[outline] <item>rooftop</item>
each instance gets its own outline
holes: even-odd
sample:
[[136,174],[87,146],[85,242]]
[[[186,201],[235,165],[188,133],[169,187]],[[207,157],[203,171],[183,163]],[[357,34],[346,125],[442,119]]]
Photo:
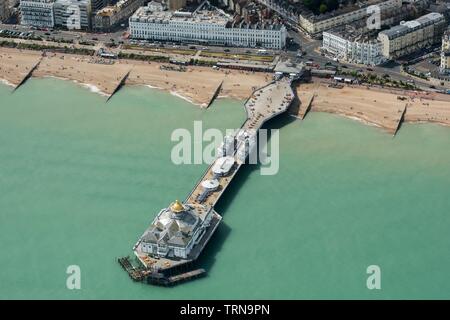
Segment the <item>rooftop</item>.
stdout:
[[226,27],[246,28],[280,30],[284,25],[270,22],[259,22],[254,24],[248,23],[243,20],[237,20],[217,7],[210,5],[209,1],[205,1],[194,10],[187,10],[167,11],[153,10],[152,6],[140,7],[129,20],[133,22],[154,23],[166,24],[180,22],[196,24],[214,24]]
[[413,31],[423,27],[438,22],[436,21],[444,20],[444,16],[439,13],[433,12],[428,14],[427,14],[416,19],[410,21],[404,22],[387,30],[380,32],[380,34],[384,34],[390,39]]
[[301,15],[311,21],[316,22],[325,20],[358,10],[369,7],[369,6],[378,4],[389,0],[368,0],[363,2],[359,2],[359,1],[354,4],[344,6],[336,10],[328,12],[323,14],[315,15],[313,12],[306,8],[303,11]]
[[304,64],[302,63],[294,63],[289,60],[285,60],[287,61],[279,61],[276,66],[274,70],[276,72],[280,72],[286,74],[300,74],[303,72],[304,68]]
[[118,11],[120,11],[122,8],[123,7],[127,5],[134,0],[119,0],[115,5],[109,6],[103,8],[97,12],[97,15],[102,16],[111,16]]
[[204,215],[204,211],[210,211],[206,209],[206,207],[199,211],[198,208],[188,204],[183,204],[177,200],[168,207],[162,210],[154,220],[150,226],[145,232],[141,238],[144,243],[163,244],[184,247],[188,244],[196,230],[200,227],[203,222]]
[[363,32],[359,25],[351,25],[346,25],[334,28],[324,32],[338,36],[342,38],[353,42],[366,43],[373,43],[377,42],[377,38],[378,30],[367,31]]
[[193,11],[188,10],[168,11],[154,11],[151,6],[141,7],[136,11],[130,19],[136,22],[147,22],[168,23],[171,21],[178,22],[204,23],[225,25],[231,18],[231,17],[221,10],[209,5],[209,3],[205,2]]

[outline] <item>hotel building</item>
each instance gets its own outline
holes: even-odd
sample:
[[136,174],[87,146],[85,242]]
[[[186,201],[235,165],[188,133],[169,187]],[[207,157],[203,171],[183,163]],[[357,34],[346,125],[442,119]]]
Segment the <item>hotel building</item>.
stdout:
[[378,38],[381,42],[383,46],[383,55],[388,59],[396,59],[419,50],[430,46],[440,42],[443,33],[446,27],[446,22],[444,17],[442,14],[433,12],[411,21],[404,22],[399,25],[379,33]]
[[21,24],[30,26],[52,28],[54,25],[54,0],[21,0],[20,2]]
[[328,13],[317,15],[314,14],[308,10],[306,10],[299,16],[299,26],[312,37],[317,38],[321,38],[322,32],[333,28],[353,23],[362,19],[366,19],[373,13],[370,9],[370,6],[375,6],[380,9],[380,14],[382,15],[387,12],[398,9],[402,7],[402,0],[370,0],[363,3],[357,3],[353,5],[348,5],[340,9]]
[[84,29],[86,30],[90,28],[91,4],[89,0],[56,0],[54,7],[54,14],[55,26],[62,27],[62,28],[79,30],[80,29]]
[[205,1],[196,10],[191,12],[185,11],[158,11],[152,10],[149,6],[139,8],[133,16],[129,19],[130,33],[132,38],[138,39],[172,41],[188,43],[202,43],[212,45],[252,47],[260,47],[278,49],[285,47],[287,32],[285,27],[281,24],[267,23],[261,22],[253,24],[242,21],[233,21],[230,16]]
[[137,9],[145,4],[146,0],[120,0],[114,5],[107,6],[97,11],[93,19],[92,28],[93,26],[94,31],[102,31],[100,32],[111,31],[115,27],[121,23],[127,20]]
[[375,39],[369,34],[362,34],[353,27],[349,26],[338,28],[336,28],[329,31],[323,32],[323,44],[322,48],[332,55],[340,60],[343,60],[347,62],[374,66],[382,63],[387,60],[382,53],[383,48],[382,44],[379,40]]
[[448,29],[444,34],[442,40],[441,60],[440,65],[440,72],[443,74],[450,74],[450,29]]

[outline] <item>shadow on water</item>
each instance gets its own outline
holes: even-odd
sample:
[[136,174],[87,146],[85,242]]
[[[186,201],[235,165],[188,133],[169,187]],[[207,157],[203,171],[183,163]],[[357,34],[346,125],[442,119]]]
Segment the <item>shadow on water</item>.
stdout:
[[[228,187],[226,192],[222,196],[214,208],[220,215],[225,216],[225,221],[221,222],[216,231],[200,256],[193,264],[194,268],[204,268],[208,274],[209,273],[217,260],[217,256],[222,249],[225,242],[231,233],[232,231],[232,227],[226,223],[226,213],[229,206],[250,175],[255,171],[260,170],[261,166],[259,162],[256,164],[246,164],[242,166]],[[269,121],[263,125],[262,129],[268,129],[267,139],[268,143],[271,139],[271,133],[270,129],[279,129],[290,124],[292,122],[296,121],[296,118],[292,117],[287,112]]]
[[[231,182],[227,189],[216,204],[215,209],[220,215],[224,216],[228,208],[232,201],[239,191],[243,186],[245,182],[252,172],[261,170],[261,165],[259,161],[257,164],[246,164],[242,166],[239,171]],[[285,113],[275,118],[270,120],[262,126],[263,129],[268,129],[268,142],[270,142],[271,136],[271,129],[280,129],[285,126],[297,120],[297,119]]]
[[208,273],[211,269],[216,261],[216,256],[221,250],[223,246],[231,231],[231,228],[227,224],[222,221],[221,223],[205,248],[203,252],[195,263],[198,268],[204,268]]
[[[239,171],[231,182],[226,191],[222,196],[214,208],[220,215],[225,216],[224,220],[226,220],[226,213],[230,205],[237,194],[244,185],[248,177],[255,171],[259,171],[262,165],[258,162],[257,164],[247,164],[242,166]],[[227,238],[232,231],[232,226],[227,225],[225,221],[222,221],[215,233],[197,262],[198,267],[204,268],[207,272],[211,270],[216,260],[216,256],[220,251]],[[285,113],[265,123],[262,129],[279,129],[297,120]],[[269,130],[268,133],[268,142],[271,138],[271,131]]]

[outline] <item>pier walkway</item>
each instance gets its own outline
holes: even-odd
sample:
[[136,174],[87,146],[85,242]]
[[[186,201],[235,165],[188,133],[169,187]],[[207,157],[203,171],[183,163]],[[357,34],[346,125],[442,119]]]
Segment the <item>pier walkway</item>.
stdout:
[[[198,258],[217,228],[222,218],[214,209],[214,207],[241,167],[246,161],[250,153],[256,146],[257,133],[264,123],[276,116],[287,111],[295,97],[291,80],[285,78],[270,83],[262,88],[257,89],[245,103],[247,118],[234,135],[227,138],[233,142],[226,145],[226,137],[215,160],[205,171],[185,200],[182,205],[190,208],[200,221],[206,221],[204,234],[196,241],[186,258],[153,255],[147,253],[141,237],[133,248],[134,253],[141,265],[139,268],[134,268],[125,260],[120,260],[121,265],[133,279],[145,280],[149,283],[156,284],[166,284],[172,281],[177,282],[183,278],[193,278],[205,272],[199,272],[189,273],[189,269]],[[212,219],[205,219],[209,215]],[[180,277],[176,275],[185,275]]]
[[[250,134],[256,135],[258,131],[265,122],[287,110],[294,98],[294,93],[291,87],[291,82],[287,79],[274,82],[253,92],[251,96],[245,103],[245,107],[247,115],[247,119],[243,124],[239,131],[244,130]],[[212,192],[201,202],[214,207],[238,171],[240,167],[244,162],[238,155],[239,147],[244,148],[236,142],[236,146],[232,153],[234,160],[234,164],[230,171],[226,176],[218,177],[212,170],[218,159],[209,166],[205,173],[195,186],[185,201],[187,203],[199,203],[198,198],[202,193],[202,182],[208,181],[215,178],[219,181],[219,188],[217,192]]]

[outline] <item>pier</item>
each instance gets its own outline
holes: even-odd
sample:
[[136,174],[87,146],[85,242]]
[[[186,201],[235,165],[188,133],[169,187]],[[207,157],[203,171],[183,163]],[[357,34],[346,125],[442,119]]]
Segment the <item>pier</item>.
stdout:
[[138,266],[133,266],[128,258],[120,258],[119,262],[133,280],[159,285],[171,285],[205,275],[205,270],[201,269],[190,270],[206,246],[222,220],[222,216],[215,211],[214,207],[230,184],[257,144],[257,133],[264,123],[286,111],[294,100],[295,96],[291,78],[282,78],[254,91],[244,104],[247,116],[241,127],[231,136],[226,136],[219,149],[217,158],[209,166],[195,185],[183,202],[176,201],[167,208],[162,209],[134,246],[133,250]]

